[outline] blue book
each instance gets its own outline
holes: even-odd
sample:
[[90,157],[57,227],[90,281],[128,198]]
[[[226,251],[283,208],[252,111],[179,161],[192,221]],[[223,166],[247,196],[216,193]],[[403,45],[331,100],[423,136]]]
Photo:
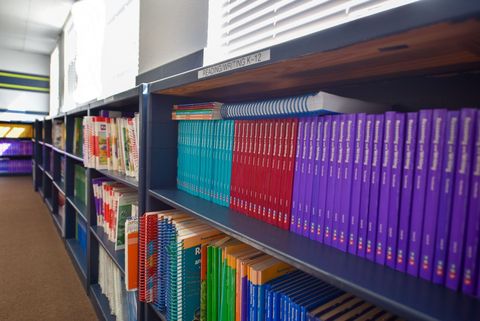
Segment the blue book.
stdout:
[[306,182],[305,193],[303,204],[304,208],[303,213],[303,223],[302,230],[301,234],[306,237],[309,237],[310,231],[310,224],[312,212],[312,200],[314,177],[314,170],[316,154],[316,136],[318,135],[317,130],[318,117],[311,117],[310,133],[308,143],[307,159],[306,170]]
[[304,134],[305,118],[299,118],[298,129],[297,141],[295,163],[294,175],[293,190],[292,203],[290,229],[293,232],[297,232],[297,224],[296,224],[299,214],[298,210],[299,206],[299,199],[301,196],[300,192],[301,184],[301,165],[303,153],[303,142]]
[[334,210],[334,204],[336,189],[336,178],[338,146],[339,124],[339,116],[332,116],[329,156],[328,180],[327,184],[328,188],[326,192],[325,213],[325,221],[324,226],[325,230],[324,235],[324,243],[328,245],[332,245],[333,214]]
[[339,248],[339,233],[340,215],[342,198],[343,190],[343,172],[345,153],[346,122],[347,115],[338,115],[339,121],[339,132],[338,137],[336,165],[335,176],[335,189],[333,209],[332,228],[332,241],[331,246]]
[[310,239],[315,239],[316,235],[319,214],[320,194],[319,190],[320,188],[320,179],[322,149],[323,129],[324,119],[321,117],[319,117],[317,122],[315,139],[314,140],[315,148],[313,170],[313,183],[311,197],[311,217],[309,229],[309,235]]

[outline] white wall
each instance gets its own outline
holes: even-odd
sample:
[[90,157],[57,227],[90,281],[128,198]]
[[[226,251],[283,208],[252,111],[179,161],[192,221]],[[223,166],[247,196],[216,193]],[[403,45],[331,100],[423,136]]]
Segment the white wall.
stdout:
[[142,0],[140,3],[140,36],[139,69],[140,74],[187,55],[193,53],[206,47],[207,41],[208,19],[208,0]]
[[[49,76],[50,62],[49,56],[4,49],[0,49],[0,70]],[[48,93],[42,93],[5,89],[0,89],[0,109],[4,109],[26,111],[33,111],[48,112],[49,108],[49,97]],[[4,113],[0,112],[0,120],[25,120],[25,117],[20,114],[12,113]],[[29,116],[26,118],[30,119],[35,116]]]

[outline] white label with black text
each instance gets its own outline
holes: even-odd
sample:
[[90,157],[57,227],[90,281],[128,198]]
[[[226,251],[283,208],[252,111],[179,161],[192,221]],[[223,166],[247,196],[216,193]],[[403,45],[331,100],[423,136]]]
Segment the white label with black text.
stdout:
[[222,63],[209,67],[203,69],[198,71],[198,79],[207,77],[237,69],[256,64],[270,60],[270,49],[262,51],[246,56],[238,58]]

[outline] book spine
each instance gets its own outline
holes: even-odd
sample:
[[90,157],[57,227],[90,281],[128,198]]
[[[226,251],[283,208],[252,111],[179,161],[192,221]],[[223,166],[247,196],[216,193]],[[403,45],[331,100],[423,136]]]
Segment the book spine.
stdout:
[[316,129],[315,146],[315,152],[313,172],[313,181],[311,201],[311,219],[309,229],[309,235],[310,239],[315,239],[318,221],[319,211],[319,203],[320,199],[319,190],[320,181],[321,157],[322,148],[323,128],[324,118],[318,117]]
[[280,128],[278,139],[278,143],[277,161],[275,171],[275,179],[274,204],[273,221],[272,223],[276,226],[280,226],[281,211],[283,204],[282,193],[281,195],[282,187],[282,177],[284,176],[284,172],[282,172],[282,168],[284,163],[284,153],[286,146],[285,147],[286,124],[286,120],[279,120]]
[[257,187],[258,195],[257,199],[258,213],[258,218],[263,221],[265,217],[264,214],[265,202],[264,204],[265,192],[265,183],[264,181],[268,175],[268,170],[266,164],[268,157],[267,151],[268,147],[267,141],[268,137],[268,122],[263,120],[261,121],[263,129],[262,136],[260,142],[261,146],[260,155],[259,172],[260,176],[257,180]]
[[343,189],[344,188],[342,176],[344,164],[343,165],[343,160],[345,157],[345,147],[346,125],[346,119],[347,115],[340,115],[339,127],[338,144],[338,150],[336,162],[335,181],[336,179],[335,188],[333,211],[332,232],[332,246],[339,248],[339,231],[341,203],[342,199]]
[[321,141],[322,147],[319,180],[320,180],[319,189],[319,193],[316,195],[319,199],[318,211],[318,215],[315,239],[316,240],[323,243],[324,239],[325,224],[326,196],[327,195],[329,162],[330,152],[330,146],[332,118],[331,116],[324,116],[324,120],[322,142]]
[[401,113],[397,113],[396,115],[393,133],[393,144],[390,185],[389,206],[387,237],[386,260],[386,265],[393,269],[395,268],[396,249],[397,243],[398,229],[400,205],[402,168],[403,160],[403,151],[405,124],[405,114]]
[[385,119],[384,115],[375,115],[375,119],[373,141],[372,160],[370,201],[368,217],[366,251],[366,257],[374,262],[375,259],[375,250],[377,227],[378,213],[381,177],[382,147],[384,128],[384,123]]
[[334,204],[335,191],[335,187],[336,179],[335,181],[337,158],[337,139],[339,132],[339,116],[332,116],[331,125],[330,150],[329,156],[328,179],[328,189],[327,189],[325,206],[324,243],[328,245],[332,245],[332,223]]
[[449,234],[453,197],[454,173],[456,166],[456,152],[458,144],[458,134],[460,113],[457,111],[449,111],[447,117],[447,126],[446,131],[445,154],[443,158],[439,203],[438,209],[437,230],[437,234],[435,242],[435,254],[433,266],[434,270],[433,277],[434,284],[444,284],[445,280],[445,275],[446,257],[448,248]]
[[271,167],[272,161],[273,146],[274,124],[273,120],[268,120],[267,123],[268,131],[267,142],[267,149],[266,166],[265,178],[263,181],[263,188],[262,213],[262,220],[266,222],[268,221],[269,203],[269,196],[270,198],[269,189],[270,183],[272,179],[271,177],[272,175]]
[[462,292],[474,296],[477,285],[478,269],[478,245],[480,238],[480,182],[480,114],[477,109],[475,117],[476,119],[475,133],[473,145],[473,154],[470,183],[470,189],[468,207],[467,232],[466,231],[465,252],[463,273]]
[[304,201],[303,221],[302,228],[302,235],[309,238],[309,234],[310,230],[309,227],[311,219],[312,209],[312,201],[314,170],[314,165],[316,150],[316,141],[318,117],[311,117],[311,121],[309,137],[308,146],[307,156],[306,175],[306,185]]
[[306,179],[306,175],[307,158],[310,129],[311,122],[310,121],[310,117],[306,117],[303,129],[303,135],[301,151],[300,173],[299,190],[299,194],[297,206],[297,217],[295,223],[295,228],[294,232],[301,235],[301,230],[303,219],[304,205],[305,191]]
[[292,202],[292,189],[294,174],[294,169],[296,146],[296,141],[298,133],[298,119],[292,119],[291,124],[291,131],[288,143],[289,145],[289,149],[287,171],[287,180],[285,190],[285,214],[282,226],[287,231],[290,227],[291,204]]
[[387,112],[385,115],[385,124],[383,144],[380,184],[380,198],[378,220],[377,229],[375,262],[384,266],[386,257],[387,230],[388,224],[388,216],[390,209],[389,199],[390,195],[390,186],[392,165],[393,143],[395,120],[396,112]]
[[417,147],[417,151],[415,165],[415,174],[413,190],[413,198],[409,238],[408,253],[408,259],[407,272],[414,276],[418,276],[419,270],[420,250],[422,239],[426,192],[429,157],[432,117],[432,110],[423,110],[419,112],[419,121]]
[[419,276],[429,281],[432,280],[434,248],[436,233],[439,198],[440,192],[441,172],[441,168],[444,152],[445,138],[445,128],[447,113],[446,109],[436,109],[433,113],[431,144],[429,156],[428,177],[427,181],[424,220],[424,225],[423,238],[421,248],[420,269]]
[[342,175],[343,185],[341,207],[340,213],[339,236],[339,247],[342,251],[346,252],[348,248],[348,243],[347,239],[349,234],[350,219],[351,213],[352,181],[353,172],[355,143],[357,116],[356,114],[348,114],[346,118],[345,145],[343,171]]
[[362,179],[360,211],[359,219],[357,249],[357,255],[361,257],[365,257],[366,249],[366,244],[368,228],[368,214],[370,199],[371,179],[373,148],[373,139],[375,123],[375,115],[368,115],[366,119],[365,132],[365,137],[363,145],[364,153],[362,168]]
[[260,163],[261,153],[260,153],[262,133],[263,129],[263,125],[261,121],[255,121],[254,139],[253,144],[253,149],[252,172],[251,200],[252,199],[250,212],[251,212],[253,217],[257,219],[262,219],[257,210],[258,208],[258,193],[259,195],[258,188],[258,179],[260,175],[260,169],[261,171]]
[[449,289],[458,290],[460,283],[462,256],[464,252],[464,242],[468,195],[469,191],[469,180],[470,168],[472,160],[472,155],[473,135],[474,131],[476,110],[472,109],[462,109],[461,116],[459,136],[459,145],[457,151],[457,158],[458,162],[455,172],[455,182],[453,200],[452,215],[450,229],[450,237],[448,254],[447,275],[445,284]]
[[416,152],[417,129],[418,123],[418,113],[413,112],[411,113],[407,113],[406,134],[406,138],[404,146],[404,158],[401,185],[401,193],[398,236],[396,260],[396,269],[405,273],[407,260],[406,258],[408,251],[408,237],[410,224],[414,173]]

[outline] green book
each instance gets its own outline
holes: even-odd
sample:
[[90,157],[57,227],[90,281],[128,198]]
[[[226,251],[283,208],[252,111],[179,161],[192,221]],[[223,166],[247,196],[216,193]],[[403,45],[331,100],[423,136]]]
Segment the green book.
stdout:
[[84,167],[80,165],[75,165],[74,182],[74,197],[79,200],[84,204],[86,204],[87,195],[86,194],[86,172]]

